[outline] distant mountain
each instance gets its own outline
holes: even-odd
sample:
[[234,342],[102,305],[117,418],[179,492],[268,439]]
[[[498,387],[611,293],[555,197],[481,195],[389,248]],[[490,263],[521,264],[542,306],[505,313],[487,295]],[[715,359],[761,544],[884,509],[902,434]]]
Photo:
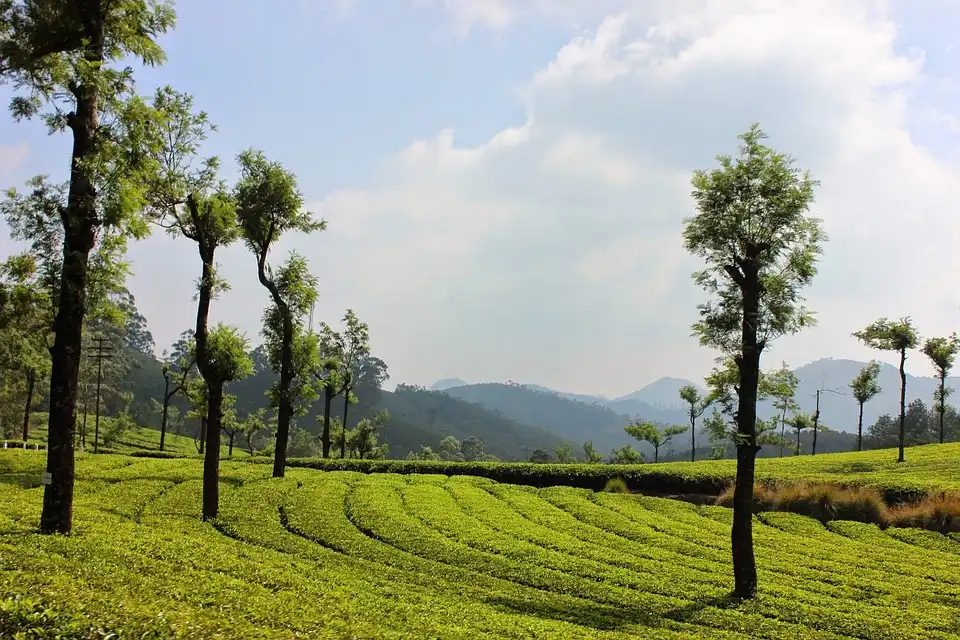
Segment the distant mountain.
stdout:
[[[544,388],[533,388],[529,385],[488,383],[449,388],[445,393],[461,399],[479,404],[518,422],[541,427],[574,444],[578,454],[583,442],[591,440],[598,451],[609,453],[612,449],[628,443],[640,450],[646,451],[646,445],[642,445],[625,433],[624,429],[635,415],[620,413],[588,396],[593,402],[577,400]],[[644,419],[673,424],[686,424],[686,414],[682,411],[661,409],[638,403],[639,410],[634,414]]]
[[694,383],[684,379],[669,377],[663,377],[637,391],[615,399],[610,403],[622,403],[626,401],[633,401],[642,403],[652,406],[667,409],[684,409],[684,404],[679,395],[679,391],[683,387]]
[[451,388],[468,385],[468,383],[458,378],[446,378],[439,380],[429,387],[429,390],[434,391],[444,391]]

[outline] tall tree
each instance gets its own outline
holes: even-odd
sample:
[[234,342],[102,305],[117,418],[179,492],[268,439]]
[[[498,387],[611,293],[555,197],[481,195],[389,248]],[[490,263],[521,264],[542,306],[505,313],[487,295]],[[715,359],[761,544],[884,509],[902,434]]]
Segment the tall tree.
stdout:
[[587,464],[600,464],[603,460],[603,455],[598,452],[594,447],[592,441],[588,441],[583,444],[584,460]]
[[930,360],[936,372],[939,384],[934,396],[934,408],[938,415],[939,433],[939,443],[943,445],[945,436],[944,418],[947,406],[946,401],[953,389],[946,386],[946,380],[955,363],[957,355],[960,350],[960,343],[955,333],[947,337],[928,338],[923,344],[922,351]]
[[806,429],[814,429],[814,419],[810,414],[799,412],[794,414],[791,418],[787,420],[787,424],[796,431],[796,436],[795,455],[800,455],[801,451],[801,432]]
[[323,393],[323,411],[321,417],[322,422],[321,443],[323,458],[329,458],[331,441],[331,434],[330,425],[332,401],[339,393],[343,386],[340,378],[342,369],[344,346],[343,336],[324,323],[321,323],[318,346],[319,354],[318,365],[313,374],[319,382]]
[[169,352],[165,350],[162,356],[162,366],[161,370],[164,380],[164,389],[161,413],[161,422],[159,450],[164,451],[170,404],[173,397],[185,390],[191,372],[194,366],[195,348],[194,330],[186,330],[172,346]]
[[[341,366],[341,392],[343,396],[344,404],[342,418],[344,429],[348,428],[347,415],[350,403],[357,401],[353,391],[359,381],[362,363],[370,354],[370,345],[369,328],[367,323],[360,321],[352,309],[348,309],[343,317],[344,326],[344,351]],[[343,443],[341,443],[341,457],[343,454]]]
[[858,420],[857,443],[857,451],[862,451],[863,429],[863,410],[865,403],[872,399],[881,392],[881,388],[878,382],[878,378],[880,370],[880,363],[876,361],[872,361],[860,371],[849,385],[855,399],[857,400],[859,409]]
[[762,350],[777,336],[793,333],[813,323],[812,315],[801,305],[800,290],[812,281],[825,236],[820,220],[807,214],[817,182],[794,167],[792,158],[762,145],[765,135],[756,123],[740,136],[741,144],[739,157],[718,156],[720,167],[711,171],[696,171],[692,178],[693,193],[697,214],[684,220],[684,248],[707,261],[707,268],[693,275],[696,282],[716,299],[699,307],[701,320],[693,326],[702,346],[713,347],[734,358],[738,372],[737,397],[737,468],[732,535],[735,595],[744,598],[754,597],[758,585],[753,545],[752,521],[755,457],[759,450],[756,409]]
[[[314,219],[314,215],[303,208],[304,200],[297,187],[295,176],[278,163],[268,161],[262,152],[248,149],[238,156],[241,177],[234,191],[238,217],[246,244],[256,259],[259,283],[269,292],[281,324],[279,381],[277,389],[278,412],[277,417],[277,441],[273,471],[274,478],[284,475],[290,424],[294,414],[293,384],[295,375],[294,350],[298,310],[281,286],[267,261],[271,249],[284,233],[296,231],[310,233],[325,229],[326,221]],[[298,291],[305,285],[301,281]]]
[[103,229],[113,227],[125,235],[142,236],[148,231],[138,216],[144,205],[143,179],[151,164],[143,162],[144,145],[152,141],[143,133],[151,118],[140,102],[132,99],[133,73],[129,67],[116,66],[134,59],[151,66],[161,63],[165,55],[155,39],[174,26],[175,16],[171,2],[154,0],[117,0],[110,2],[50,2],[46,0],[25,0],[0,4],[0,82],[11,82],[19,92],[10,106],[16,120],[41,114],[51,132],[71,132],[73,141],[67,205],[60,209],[64,233],[58,305],[51,358],[47,469],[51,479],[45,487],[40,527],[43,533],[69,533],[72,527],[76,404],[89,255]]
[[[287,415],[290,419],[304,414],[310,404],[318,397],[319,385],[314,375],[319,365],[319,335],[307,330],[304,322],[317,296],[316,290],[317,280],[309,271],[306,260],[295,252],[274,272],[269,270],[270,280],[286,307],[278,306],[274,300],[264,311],[262,332],[267,358],[273,372],[279,374],[279,379],[274,381],[268,391],[270,406],[278,409],[277,415]],[[280,452],[281,442],[279,436],[274,461],[274,477],[281,477],[284,471],[287,451]],[[287,328],[292,329],[292,341],[288,344]],[[285,362],[288,368],[284,370]]]
[[785,432],[786,416],[788,411],[796,411],[799,407],[794,399],[799,380],[784,361],[779,369],[767,375],[767,380],[769,395],[774,400],[773,405],[780,413],[780,457],[783,457],[785,438]]
[[653,423],[648,421],[636,421],[625,427],[626,433],[638,440],[647,442],[653,446],[655,450],[655,463],[659,462],[659,449],[670,442],[674,436],[684,433],[688,427],[680,425],[666,426],[662,430]]
[[918,346],[920,338],[909,317],[905,317],[895,321],[885,317],[879,319],[853,335],[869,347],[880,350],[899,352],[900,358],[899,370],[901,383],[900,394],[900,414],[899,447],[898,462],[904,462],[905,436],[906,395],[906,378],[905,365],[908,349],[914,349]]
[[252,363],[247,355],[248,347],[247,341],[235,328],[219,323],[206,336],[204,347],[207,373],[206,382],[206,392],[208,397],[206,439],[203,470],[203,482],[202,515],[205,520],[217,517],[219,500],[219,468],[221,431],[223,420],[224,384],[241,379],[252,373]]
[[703,396],[695,386],[691,385],[685,385],[679,390],[679,394],[682,400],[688,404],[688,416],[690,421],[691,443],[691,462],[694,462],[696,458],[696,421],[706,410],[712,403],[712,399],[708,396]]

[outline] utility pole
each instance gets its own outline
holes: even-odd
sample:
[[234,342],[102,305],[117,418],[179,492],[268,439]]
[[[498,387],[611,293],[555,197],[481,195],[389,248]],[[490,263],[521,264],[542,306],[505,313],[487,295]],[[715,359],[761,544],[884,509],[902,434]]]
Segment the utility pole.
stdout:
[[820,410],[820,400],[822,389],[816,389],[816,408],[813,417],[813,432],[812,451],[811,455],[816,455],[816,450]]
[[96,404],[94,448],[93,453],[98,453],[100,413],[101,386],[102,374],[102,363],[104,358],[108,359],[114,357],[110,352],[114,348],[106,343],[107,339],[102,337],[98,337],[93,340],[97,343],[93,348],[93,353],[89,354],[88,357],[97,359],[97,373]]

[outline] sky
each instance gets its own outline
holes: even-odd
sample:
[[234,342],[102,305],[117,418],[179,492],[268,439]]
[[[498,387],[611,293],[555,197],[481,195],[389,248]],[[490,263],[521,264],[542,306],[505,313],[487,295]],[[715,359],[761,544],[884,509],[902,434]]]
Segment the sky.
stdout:
[[[438,379],[533,382],[568,391],[618,396],[665,376],[702,379],[717,356],[690,336],[697,305],[707,299],[689,277],[701,264],[682,250],[682,218],[694,214],[689,183],[691,171],[716,167],[716,155],[737,152],[737,135],[758,121],[769,136],[768,145],[790,154],[821,183],[812,209],[830,236],[807,303],[818,314],[819,326],[776,341],[764,355],[764,367],[798,366],[823,357],[893,360],[860,345],[850,334],[881,316],[911,316],[923,336],[946,335],[960,326],[960,251],[960,31],[958,0],[389,0],[275,0],[206,0],[178,3],[179,27],[163,38],[168,64],[137,73],[143,94],[167,83],[190,94],[218,127],[202,151],[223,158],[223,179],[234,181],[236,153],[256,147],[294,172],[310,209],[329,223],[323,233],[285,237],[270,258],[277,264],[293,249],[306,256],[320,283],[315,319],[337,325],[348,307],[370,324],[373,351],[389,365],[392,383],[429,384]],[[128,252],[135,272],[128,283],[161,351],[194,322],[199,259],[194,243],[157,232]],[[0,119],[0,185],[15,186],[37,173],[66,178],[70,140],[46,134],[41,123]],[[213,304],[212,319],[238,325],[256,345],[267,294],[257,282],[254,257],[240,243],[219,252],[220,269],[232,287]],[[919,352],[907,364],[914,374],[931,375]],[[0,256],[15,249],[3,233]]]

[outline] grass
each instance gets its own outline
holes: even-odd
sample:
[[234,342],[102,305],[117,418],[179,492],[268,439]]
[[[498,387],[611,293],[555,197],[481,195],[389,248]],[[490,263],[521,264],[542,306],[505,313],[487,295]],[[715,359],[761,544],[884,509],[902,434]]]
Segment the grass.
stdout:
[[[158,451],[160,434],[159,430],[138,426],[126,432],[107,448],[102,441],[103,434],[114,419],[110,417],[101,416],[100,432],[101,436],[100,449],[114,453],[127,454],[137,452]],[[187,456],[199,456],[193,437],[183,436],[168,431],[165,437],[165,452]],[[31,427],[28,434],[28,445],[38,444],[45,445],[47,441],[47,415],[43,413],[36,413],[32,416]],[[94,433],[95,416],[91,414],[87,416],[87,448],[92,450]],[[241,447],[234,446],[233,457],[248,457],[248,452]],[[227,456],[228,446],[224,444],[220,447],[222,455]],[[78,414],[78,429],[84,416]],[[11,438],[11,442],[22,442],[22,438]]]
[[221,518],[213,524],[199,520],[201,461],[193,459],[151,459],[112,455],[78,455],[74,536],[37,536],[43,452],[5,451],[0,460],[0,637],[14,637],[29,627],[38,631],[29,638],[102,638],[113,631],[123,638],[553,638],[868,638],[873,639],[960,638],[960,540],[928,531],[837,521],[826,524],[792,513],[769,512],[757,515],[755,537],[761,588],[758,599],[731,601],[730,510],[665,499],[564,487],[539,488],[496,483],[481,477],[410,473],[403,475],[291,468],[286,479],[271,479],[268,465],[223,461]]

